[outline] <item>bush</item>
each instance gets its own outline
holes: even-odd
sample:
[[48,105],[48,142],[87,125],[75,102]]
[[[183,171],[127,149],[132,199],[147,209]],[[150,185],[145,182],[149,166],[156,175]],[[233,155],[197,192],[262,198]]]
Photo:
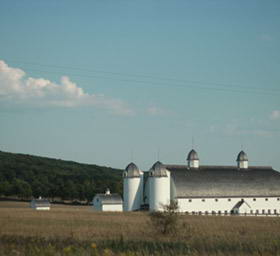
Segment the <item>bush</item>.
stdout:
[[153,228],[162,234],[174,234],[178,231],[179,223],[178,205],[177,201],[172,201],[167,205],[163,205],[163,211],[158,211],[152,212],[149,214],[150,218]]

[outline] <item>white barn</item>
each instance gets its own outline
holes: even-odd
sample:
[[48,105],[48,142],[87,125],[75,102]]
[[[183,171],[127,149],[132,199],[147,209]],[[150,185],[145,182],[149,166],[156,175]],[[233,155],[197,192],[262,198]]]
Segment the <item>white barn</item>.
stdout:
[[143,209],[147,208],[151,211],[155,211],[162,210],[162,206],[170,203],[171,199],[178,201],[179,211],[188,214],[216,214],[227,215],[231,214],[248,215],[280,215],[280,173],[268,166],[249,166],[247,155],[242,151],[237,155],[237,166],[222,166],[200,165],[197,151],[191,150],[187,157],[187,165],[173,165],[156,162],[148,172],[140,171],[134,163],[129,164],[124,172],[124,210],[129,211]]
[[93,209],[97,211],[123,211],[123,201],[120,195],[115,193],[113,193],[111,194],[109,189],[108,188],[104,194],[96,194],[94,198],[93,199]]
[[31,202],[31,208],[35,209],[36,210],[50,210],[50,206],[51,206],[50,202],[46,199],[42,199],[41,197],[37,199],[33,199]]

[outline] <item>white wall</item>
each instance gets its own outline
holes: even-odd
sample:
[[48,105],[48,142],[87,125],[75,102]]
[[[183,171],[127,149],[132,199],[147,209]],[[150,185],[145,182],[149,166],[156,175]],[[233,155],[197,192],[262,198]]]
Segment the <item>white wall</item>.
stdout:
[[248,161],[239,161],[237,162],[238,168],[243,169],[248,169]]
[[50,207],[36,207],[33,209],[40,210],[50,210]]
[[199,160],[190,160],[188,163],[189,167],[194,168],[198,168],[199,166]]
[[102,205],[102,211],[123,211],[123,205],[121,204],[109,204],[105,205]]
[[200,211],[203,215],[207,210],[209,215],[213,211],[215,211],[217,215],[219,211],[223,214],[227,211],[229,215],[229,213],[237,203],[243,199],[249,206],[242,205],[240,208],[240,214],[251,214],[251,211],[253,211],[252,214],[256,214],[258,209],[259,214],[274,214],[275,209],[277,214],[280,214],[280,202],[277,197],[264,197],[248,198],[244,197],[242,198],[204,198],[206,199],[200,198],[183,198],[177,199],[180,212],[188,212],[190,213],[195,212],[197,215]]

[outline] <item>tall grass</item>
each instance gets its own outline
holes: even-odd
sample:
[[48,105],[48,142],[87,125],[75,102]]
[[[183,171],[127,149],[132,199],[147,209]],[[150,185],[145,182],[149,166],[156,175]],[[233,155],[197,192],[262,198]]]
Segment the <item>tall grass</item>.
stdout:
[[245,255],[280,255],[280,217],[240,217],[218,216],[180,216],[179,228],[177,234],[164,235],[157,232],[151,224],[148,214],[139,212],[129,213],[107,213],[93,212],[90,207],[63,206],[53,206],[50,212],[41,212],[30,209],[26,203],[20,203],[0,202],[0,255],[233,255]]

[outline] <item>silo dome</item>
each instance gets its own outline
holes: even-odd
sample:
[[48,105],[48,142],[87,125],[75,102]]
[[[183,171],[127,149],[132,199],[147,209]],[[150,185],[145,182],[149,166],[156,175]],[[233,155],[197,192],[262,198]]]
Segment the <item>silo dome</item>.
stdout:
[[163,164],[159,161],[157,161],[152,167],[150,170],[150,176],[159,177],[167,177],[167,173],[165,168]]
[[237,157],[237,161],[239,162],[240,161],[248,161],[248,158],[246,153],[242,150],[242,152],[241,150]]
[[187,159],[188,161],[199,160],[197,152],[193,149],[189,152],[189,153],[187,157]]
[[139,169],[133,162],[131,163],[126,167],[124,176],[129,177],[140,177],[140,173],[141,174]]

